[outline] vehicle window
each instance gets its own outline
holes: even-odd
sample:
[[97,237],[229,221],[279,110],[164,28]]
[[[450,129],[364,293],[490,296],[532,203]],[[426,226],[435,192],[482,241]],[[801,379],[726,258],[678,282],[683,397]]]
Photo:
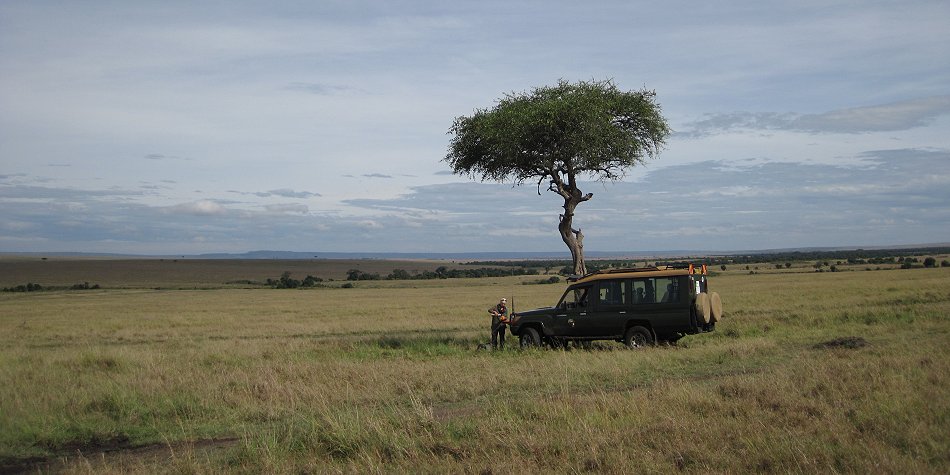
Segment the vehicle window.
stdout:
[[663,277],[657,278],[637,279],[633,281],[633,300],[634,304],[666,303],[679,301],[679,282],[677,278],[673,277]]
[[564,295],[561,306],[567,308],[582,308],[587,307],[587,298],[589,287],[582,287],[576,289],[570,290]]
[[630,300],[628,293],[628,288],[623,281],[618,280],[616,281],[607,281],[601,282],[598,288],[598,306],[618,306],[628,304]]
[[655,303],[655,295],[653,279],[637,279],[633,281],[633,299],[635,304]]
[[670,303],[679,301],[678,279],[674,277],[666,277],[662,278],[656,278],[654,287],[657,290],[658,302],[663,303]]

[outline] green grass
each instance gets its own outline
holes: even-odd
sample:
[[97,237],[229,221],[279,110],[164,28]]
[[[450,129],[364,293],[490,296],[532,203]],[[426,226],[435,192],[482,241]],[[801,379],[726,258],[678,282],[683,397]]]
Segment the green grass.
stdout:
[[[519,309],[553,304],[564,286],[522,286],[519,278],[438,281],[419,286],[380,285],[350,289],[160,291],[139,289],[0,295],[0,466],[39,467],[68,472],[486,472],[664,472],[811,471],[945,473],[950,467],[950,394],[950,340],[948,268],[873,272],[724,274],[710,280],[723,297],[727,316],[714,333],[685,337],[680,344],[630,352],[615,342],[599,342],[590,350],[479,351],[488,337],[486,308],[501,296],[514,297]],[[860,337],[867,345],[854,348],[820,345],[844,337]]]

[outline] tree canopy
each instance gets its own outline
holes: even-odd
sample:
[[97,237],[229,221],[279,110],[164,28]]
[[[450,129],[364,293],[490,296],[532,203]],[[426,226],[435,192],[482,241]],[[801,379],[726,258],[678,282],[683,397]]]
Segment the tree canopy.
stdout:
[[564,212],[560,217],[559,230],[574,259],[576,273],[584,273],[582,233],[571,226],[576,205],[592,198],[592,194],[582,194],[577,185],[579,178],[587,177],[598,180],[617,180],[623,178],[628,168],[658,156],[671,130],[661,111],[654,90],[622,91],[610,80],[572,83],[560,80],[555,86],[538,87],[527,93],[507,93],[493,108],[476,110],[473,115],[456,118],[449,132],[452,136],[448,154],[445,158],[456,174],[463,174],[482,181],[511,181],[517,184],[537,180],[539,194],[546,180],[548,189],[564,198]]
[[645,157],[656,158],[671,131],[655,99],[655,92],[646,90],[623,92],[611,81],[569,83],[562,81],[555,86],[539,87],[528,93],[505,95],[494,108],[477,110],[473,115],[456,118],[450,132],[454,136],[446,160],[456,173],[469,175],[482,180],[523,182],[536,177],[541,184],[545,179],[566,181],[570,173],[608,180],[622,178],[627,168],[644,162]]

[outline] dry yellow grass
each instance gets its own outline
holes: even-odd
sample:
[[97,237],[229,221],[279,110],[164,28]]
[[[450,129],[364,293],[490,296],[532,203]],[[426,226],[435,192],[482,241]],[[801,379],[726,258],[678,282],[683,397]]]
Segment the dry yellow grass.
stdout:
[[[518,309],[553,304],[563,285],[524,285],[516,278],[374,284],[379,288],[288,290],[222,290],[188,291],[118,290],[0,294],[0,463],[23,467],[33,464],[76,473],[109,471],[164,472],[519,472],[744,471],[945,472],[950,466],[950,398],[944,389],[950,382],[950,291],[946,287],[950,269],[899,271],[752,275],[727,273],[710,283],[723,296],[726,317],[715,333],[686,337],[679,346],[628,351],[613,343],[597,344],[592,351],[478,351],[475,346],[487,338],[487,307],[501,296],[514,297]],[[867,346],[852,348],[819,345],[848,335],[861,338]]]

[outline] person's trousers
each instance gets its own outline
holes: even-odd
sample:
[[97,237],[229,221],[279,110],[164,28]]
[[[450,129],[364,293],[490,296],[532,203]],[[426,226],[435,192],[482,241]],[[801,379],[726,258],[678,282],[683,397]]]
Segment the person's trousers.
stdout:
[[504,347],[504,344],[506,329],[507,326],[503,324],[498,324],[492,328],[491,335],[491,344],[493,348],[499,347]]

